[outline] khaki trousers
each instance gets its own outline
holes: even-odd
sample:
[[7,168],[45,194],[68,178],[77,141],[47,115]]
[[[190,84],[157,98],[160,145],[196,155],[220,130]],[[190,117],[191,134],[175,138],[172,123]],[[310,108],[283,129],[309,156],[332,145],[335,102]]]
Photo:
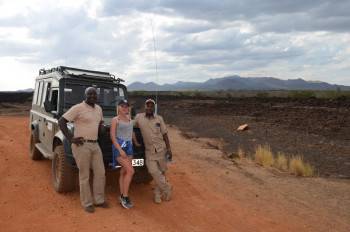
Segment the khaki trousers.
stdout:
[[167,193],[171,190],[171,186],[168,182],[165,176],[165,173],[167,169],[166,156],[165,158],[166,151],[160,151],[162,152],[152,153],[146,152],[146,165],[148,169],[149,172],[153,178],[156,184],[154,191],[155,194]]
[[[85,143],[79,146],[72,144],[73,157],[74,157],[76,162],[79,169],[79,178],[80,194],[81,206],[86,207],[94,204],[100,204],[105,201],[104,197],[105,183],[105,170],[104,166],[102,153],[98,143]],[[90,175],[90,168],[93,172],[93,200],[92,198],[89,179]]]

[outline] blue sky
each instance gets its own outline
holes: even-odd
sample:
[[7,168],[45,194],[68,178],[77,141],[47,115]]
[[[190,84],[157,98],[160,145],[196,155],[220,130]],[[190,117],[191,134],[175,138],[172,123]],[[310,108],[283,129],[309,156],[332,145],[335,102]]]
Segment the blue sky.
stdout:
[[[0,91],[33,88],[34,78],[40,68],[47,68],[63,65],[111,72],[126,80],[128,84],[135,81],[147,82],[172,83],[179,81],[203,81],[208,79],[233,75],[261,77],[270,76],[285,79],[301,78],[312,81],[318,80],[337,84],[350,85],[350,1],[346,0],[264,0],[199,0],[189,1],[185,0],[151,1],[142,0],[126,1],[116,1],[78,0],[74,1],[32,0],[23,1],[9,0],[0,0]],[[155,73],[155,60],[152,27],[154,32],[157,51],[158,78]]]

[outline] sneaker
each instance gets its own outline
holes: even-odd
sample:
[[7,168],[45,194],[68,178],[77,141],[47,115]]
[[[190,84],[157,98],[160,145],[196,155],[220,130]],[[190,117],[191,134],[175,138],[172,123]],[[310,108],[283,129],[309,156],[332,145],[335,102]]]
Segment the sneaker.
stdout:
[[129,205],[127,200],[125,199],[127,198],[122,196],[122,194],[119,198],[120,203],[123,208],[129,209]]
[[86,207],[85,206],[84,210],[89,213],[94,213],[95,210],[93,205],[90,205]]
[[125,201],[127,202],[128,208],[132,208],[133,207],[133,203],[131,201],[129,197],[124,197]]
[[162,202],[161,198],[161,194],[159,194],[155,193],[154,197],[154,201],[155,203],[160,204]]

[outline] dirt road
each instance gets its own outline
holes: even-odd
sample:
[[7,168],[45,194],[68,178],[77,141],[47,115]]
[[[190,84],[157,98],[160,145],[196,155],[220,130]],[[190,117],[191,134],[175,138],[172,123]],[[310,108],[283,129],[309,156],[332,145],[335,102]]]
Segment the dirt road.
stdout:
[[157,205],[152,202],[152,185],[133,185],[130,194],[135,204],[134,210],[124,210],[117,204],[117,173],[108,173],[106,192],[111,209],[99,209],[93,214],[84,213],[80,205],[78,191],[67,194],[59,194],[54,191],[51,182],[51,160],[33,161],[28,158],[28,118],[23,116],[0,116],[0,231],[7,231],[350,231],[350,185],[349,181],[335,181],[319,179],[300,179],[260,168],[247,161],[237,165],[228,160],[223,159],[221,151],[208,147],[206,139],[187,139],[181,136],[180,131],[173,127],[169,129],[174,155],[174,163],[170,165],[169,178],[174,186],[174,197],[172,201]]

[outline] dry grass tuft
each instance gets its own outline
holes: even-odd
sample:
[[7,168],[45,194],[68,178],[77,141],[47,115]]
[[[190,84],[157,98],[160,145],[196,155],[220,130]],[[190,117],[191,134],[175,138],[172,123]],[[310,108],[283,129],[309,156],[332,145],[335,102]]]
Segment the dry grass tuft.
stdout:
[[[278,152],[277,155],[273,154],[270,146],[266,144],[267,145],[258,145],[255,150],[254,158],[254,162],[264,167],[274,167],[282,171],[291,173],[297,176],[308,177],[315,176],[315,168],[308,163],[303,160],[302,156],[298,155],[299,156],[292,156],[289,159],[283,152]],[[237,147],[239,148],[235,154],[235,158],[242,160],[242,159],[249,160],[250,156],[245,153],[241,147]]]
[[289,170],[288,169],[288,160],[284,154],[280,152],[277,154],[277,158],[275,159],[274,166],[275,167],[280,170],[285,171]]
[[274,163],[274,158],[271,149],[269,145],[263,145],[265,146],[259,145],[256,149],[254,158],[256,162],[264,167],[269,167],[273,165]]
[[289,163],[289,172],[297,176],[310,177],[314,175],[314,168],[309,164],[304,162],[301,156],[295,156],[297,157],[292,157]]

